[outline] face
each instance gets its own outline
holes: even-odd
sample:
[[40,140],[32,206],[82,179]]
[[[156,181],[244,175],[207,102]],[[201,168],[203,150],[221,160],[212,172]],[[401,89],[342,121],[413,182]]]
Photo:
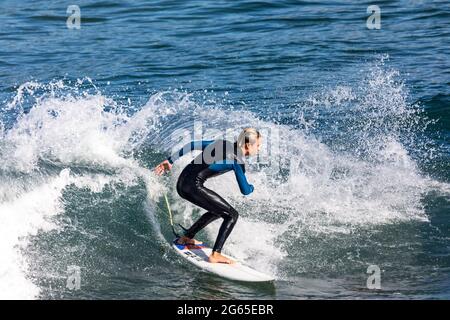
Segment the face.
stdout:
[[247,144],[246,145],[246,155],[250,156],[254,156],[255,155],[259,152],[262,145],[262,139],[261,137],[257,139],[257,140],[253,145],[249,143]]

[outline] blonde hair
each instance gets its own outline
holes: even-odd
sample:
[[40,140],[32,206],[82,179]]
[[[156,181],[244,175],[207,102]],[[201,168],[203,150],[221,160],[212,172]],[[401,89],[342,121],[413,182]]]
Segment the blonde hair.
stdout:
[[237,140],[237,144],[240,148],[244,147],[246,143],[250,143],[252,145],[257,142],[257,141],[261,136],[260,132],[257,129],[253,128],[245,128],[239,135]]

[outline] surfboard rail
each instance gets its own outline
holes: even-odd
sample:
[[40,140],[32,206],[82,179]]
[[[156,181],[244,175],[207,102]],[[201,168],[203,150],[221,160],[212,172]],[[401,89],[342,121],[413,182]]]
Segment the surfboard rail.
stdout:
[[204,244],[196,245],[186,244],[188,245],[177,244],[177,238],[173,240],[172,245],[176,252],[182,257],[191,263],[205,271],[212,273],[224,278],[231,280],[249,282],[267,282],[275,280],[273,276],[265,274],[250,267],[233,257],[223,254],[223,255],[237,262],[233,264],[211,263],[207,260],[213,250]]

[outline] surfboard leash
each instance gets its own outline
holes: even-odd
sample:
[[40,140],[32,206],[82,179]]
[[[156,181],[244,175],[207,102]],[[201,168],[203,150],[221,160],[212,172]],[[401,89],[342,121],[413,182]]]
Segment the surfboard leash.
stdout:
[[[168,199],[166,193],[164,193],[164,196],[165,200],[169,215],[169,220],[172,230],[172,231],[175,236],[175,237],[180,238],[180,236],[175,230],[173,222],[172,214]],[[186,231],[186,229],[180,225],[185,231]]]

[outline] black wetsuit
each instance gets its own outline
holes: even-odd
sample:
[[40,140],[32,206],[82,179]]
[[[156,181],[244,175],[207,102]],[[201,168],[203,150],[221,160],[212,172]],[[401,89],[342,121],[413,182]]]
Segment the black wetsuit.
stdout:
[[252,185],[248,184],[245,175],[245,164],[241,153],[237,147],[237,143],[232,143],[226,140],[218,140],[214,141],[194,141],[186,145],[179,151],[168,158],[171,163],[185,153],[195,149],[204,151],[186,166],[180,175],[177,184],[177,192],[183,198],[208,211],[203,215],[185,232],[185,236],[189,238],[194,238],[196,233],[213,221],[219,218],[223,218],[224,220],[221,226],[215,243],[213,249],[216,252],[221,252],[223,246],[234,227],[238,218],[238,213],[231,205],[215,192],[205,187],[204,182],[209,178],[220,175],[226,172],[234,170],[241,192],[245,195],[250,194],[254,189]]

